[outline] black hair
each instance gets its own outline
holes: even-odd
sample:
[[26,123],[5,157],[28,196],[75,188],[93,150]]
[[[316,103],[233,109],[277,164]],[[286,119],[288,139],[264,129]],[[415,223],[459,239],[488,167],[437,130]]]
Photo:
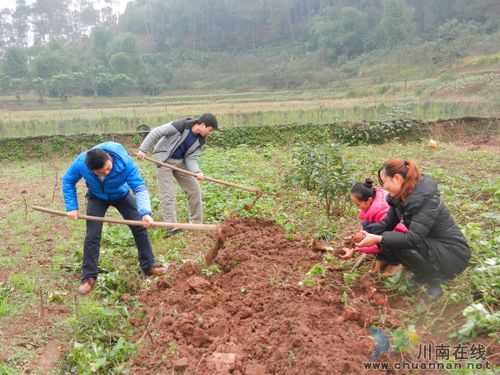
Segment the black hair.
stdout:
[[357,199],[363,202],[366,202],[369,198],[373,198],[375,195],[375,188],[373,188],[373,182],[371,179],[367,178],[364,183],[359,182],[357,183],[351,188],[350,193],[354,195]]
[[218,130],[218,123],[216,118],[215,115],[214,115],[210,113],[204,113],[196,122],[196,124],[200,124],[204,123],[207,127],[211,127],[215,130]]
[[110,156],[107,152],[103,150],[98,148],[95,148],[88,151],[86,157],[85,163],[89,169],[93,171],[96,170],[103,168],[105,165],[107,160],[110,160]]

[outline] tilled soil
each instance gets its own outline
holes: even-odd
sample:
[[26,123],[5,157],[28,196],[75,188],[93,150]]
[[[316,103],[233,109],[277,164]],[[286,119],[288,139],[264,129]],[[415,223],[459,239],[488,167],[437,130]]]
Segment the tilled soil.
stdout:
[[[380,325],[378,320],[383,313],[386,325],[394,327],[398,325],[397,317],[387,304],[387,299],[370,275],[365,275],[354,285],[345,286],[341,270],[331,266],[326,276],[312,286],[300,286],[299,282],[304,279],[311,266],[321,261],[321,256],[310,251],[302,238],[287,238],[280,227],[273,222],[264,219],[229,219],[225,224],[226,242],[215,261],[221,272],[209,277],[204,276],[201,269],[191,264],[187,264],[172,271],[169,278],[158,279],[153,287],[138,297],[147,316],[133,321],[136,328],[135,340],[142,342],[138,355],[131,361],[131,372],[138,374],[169,373],[210,374],[359,374],[377,372],[365,370],[363,365],[373,353],[375,345],[367,329],[372,324]],[[342,292],[347,289],[346,299],[342,302]]]

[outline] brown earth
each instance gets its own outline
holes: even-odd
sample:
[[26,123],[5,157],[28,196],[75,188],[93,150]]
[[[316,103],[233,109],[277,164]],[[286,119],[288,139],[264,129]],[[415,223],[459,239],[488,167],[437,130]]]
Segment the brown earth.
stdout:
[[[280,227],[273,222],[259,219],[229,219],[225,224],[226,242],[215,261],[222,272],[210,277],[204,277],[201,269],[191,264],[176,268],[168,278],[158,279],[151,289],[138,297],[147,316],[133,320],[136,341],[142,342],[138,354],[131,362],[131,372],[137,374],[166,373],[178,372],[192,374],[352,374],[375,373],[364,369],[363,365],[373,353],[375,344],[366,328],[373,324],[381,328],[380,318],[383,314],[386,327],[398,327],[397,313],[388,306],[387,298],[375,280],[369,275],[362,276],[355,285],[345,285],[341,271],[330,265],[325,278],[315,279],[312,287],[298,285],[314,264],[321,262],[321,255],[313,252],[301,237],[287,238]],[[346,303],[341,302],[343,290],[348,290]]]

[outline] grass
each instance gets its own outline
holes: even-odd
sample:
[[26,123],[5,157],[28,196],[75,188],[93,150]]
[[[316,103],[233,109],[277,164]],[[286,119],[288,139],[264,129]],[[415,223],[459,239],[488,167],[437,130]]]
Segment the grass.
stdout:
[[[91,358],[97,372],[112,367],[121,368],[135,349],[126,343],[131,331],[130,316],[142,313],[134,297],[139,291],[149,287],[151,280],[143,280],[137,264],[137,255],[130,232],[127,227],[105,225],[100,262],[101,275],[95,290],[91,295],[82,299],[75,298],[74,291],[78,284],[85,224],[26,210],[25,205],[37,204],[62,209],[63,205],[58,186],[52,203],[54,183],[73,159],[53,154],[37,160],[15,160],[0,167],[0,182],[4,188],[1,196],[7,203],[1,208],[0,239],[4,245],[0,251],[2,270],[0,281],[0,328],[14,337],[0,346],[0,353],[8,353],[3,367],[19,371],[23,367],[15,350],[24,343],[18,336],[32,335],[41,342],[57,341],[67,348],[62,355],[62,368],[70,372],[87,371],[91,368],[85,358]],[[475,300],[491,306],[498,302],[493,281],[496,275],[477,270],[487,264],[487,259],[497,256],[494,250],[499,244],[498,217],[490,214],[499,211],[499,179],[496,167],[500,162],[498,154],[482,151],[472,151],[446,143],[439,143],[438,149],[430,150],[425,141],[349,147],[344,152],[352,158],[355,178],[360,181],[374,176],[379,165],[389,157],[415,158],[425,173],[432,175],[439,183],[443,199],[466,235],[473,249],[472,265],[451,284],[447,293],[432,309],[418,312],[414,306],[407,306],[404,324],[420,323],[453,333],[465,321],[460,312]],[[252,212],[243,211],[243,205],[252,201],[252,194],[207,182],[201,182],[207,222],[220,222],[231,215],[254,216],[277,220],[289,235],[300,234],[306,238],[325,237],[337,244],[348,231],[358,226],[355,209],[350,206],[348,216],[341,218],[326,218],[321,203],[314,194],[298,187],[293,181],[293,146],[271,145],[252,147],[242,145],[232,149],[205,148],[199,163],[206,175],[264,189],[264,193]],[[212,244],[202,233],[183,233],[165,240],[161,230],[150,231],[157,261],[168,266],[172,262],[197,262]],[[139,162],[141,172],[146,180],[153,198],[154,218],[160,221],[154,167],[153,163]],[[65,308],[66,312],[44,322],[39,321],[40,300],[37,287],[43,284],[43,294],[47,308]],[[188,211],[185,196],[178,194],[178,219],[186,222]],[[405,292],[396,284],[393,293],[396,298],[414,302],[414,296]],[[36,364],[37,353],[34,347],[25,354],[32,365]],[[453,305],[456,316],[450,321],[441,313]],[[79,185],[79,202],[84,207],[85,186]],[[280,275],[271,275],[270,283],[281,285]],[[120,299],[125,293],[133,297],[125,302]],[[30,317],[33,324],[16,323]],[[347,275],[348,282],[355,282],[356,275]],[[218,272],[215,268],[206,268],[206,274]],[[113,209],[108,215],[119,216]]]

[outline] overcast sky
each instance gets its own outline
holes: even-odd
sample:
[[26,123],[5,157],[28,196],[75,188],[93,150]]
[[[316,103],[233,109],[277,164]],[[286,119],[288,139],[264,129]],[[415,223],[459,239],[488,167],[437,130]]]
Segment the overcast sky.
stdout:
[[[17,0],[0,0],[0,9],[7,8],[11,9],[15,9],[16,1]],[[114,0],[114,3],[118,5],[116,5],[117,10],[120,14],[123,13],[126,7],[126,4],[133,0]],[[93,4],[97,4],[96,7],[100,7],[102,6],[102,2],[97,0],[93,0]],[[34,1],[28,0],[27,1],[27,3],[31,3]]]

